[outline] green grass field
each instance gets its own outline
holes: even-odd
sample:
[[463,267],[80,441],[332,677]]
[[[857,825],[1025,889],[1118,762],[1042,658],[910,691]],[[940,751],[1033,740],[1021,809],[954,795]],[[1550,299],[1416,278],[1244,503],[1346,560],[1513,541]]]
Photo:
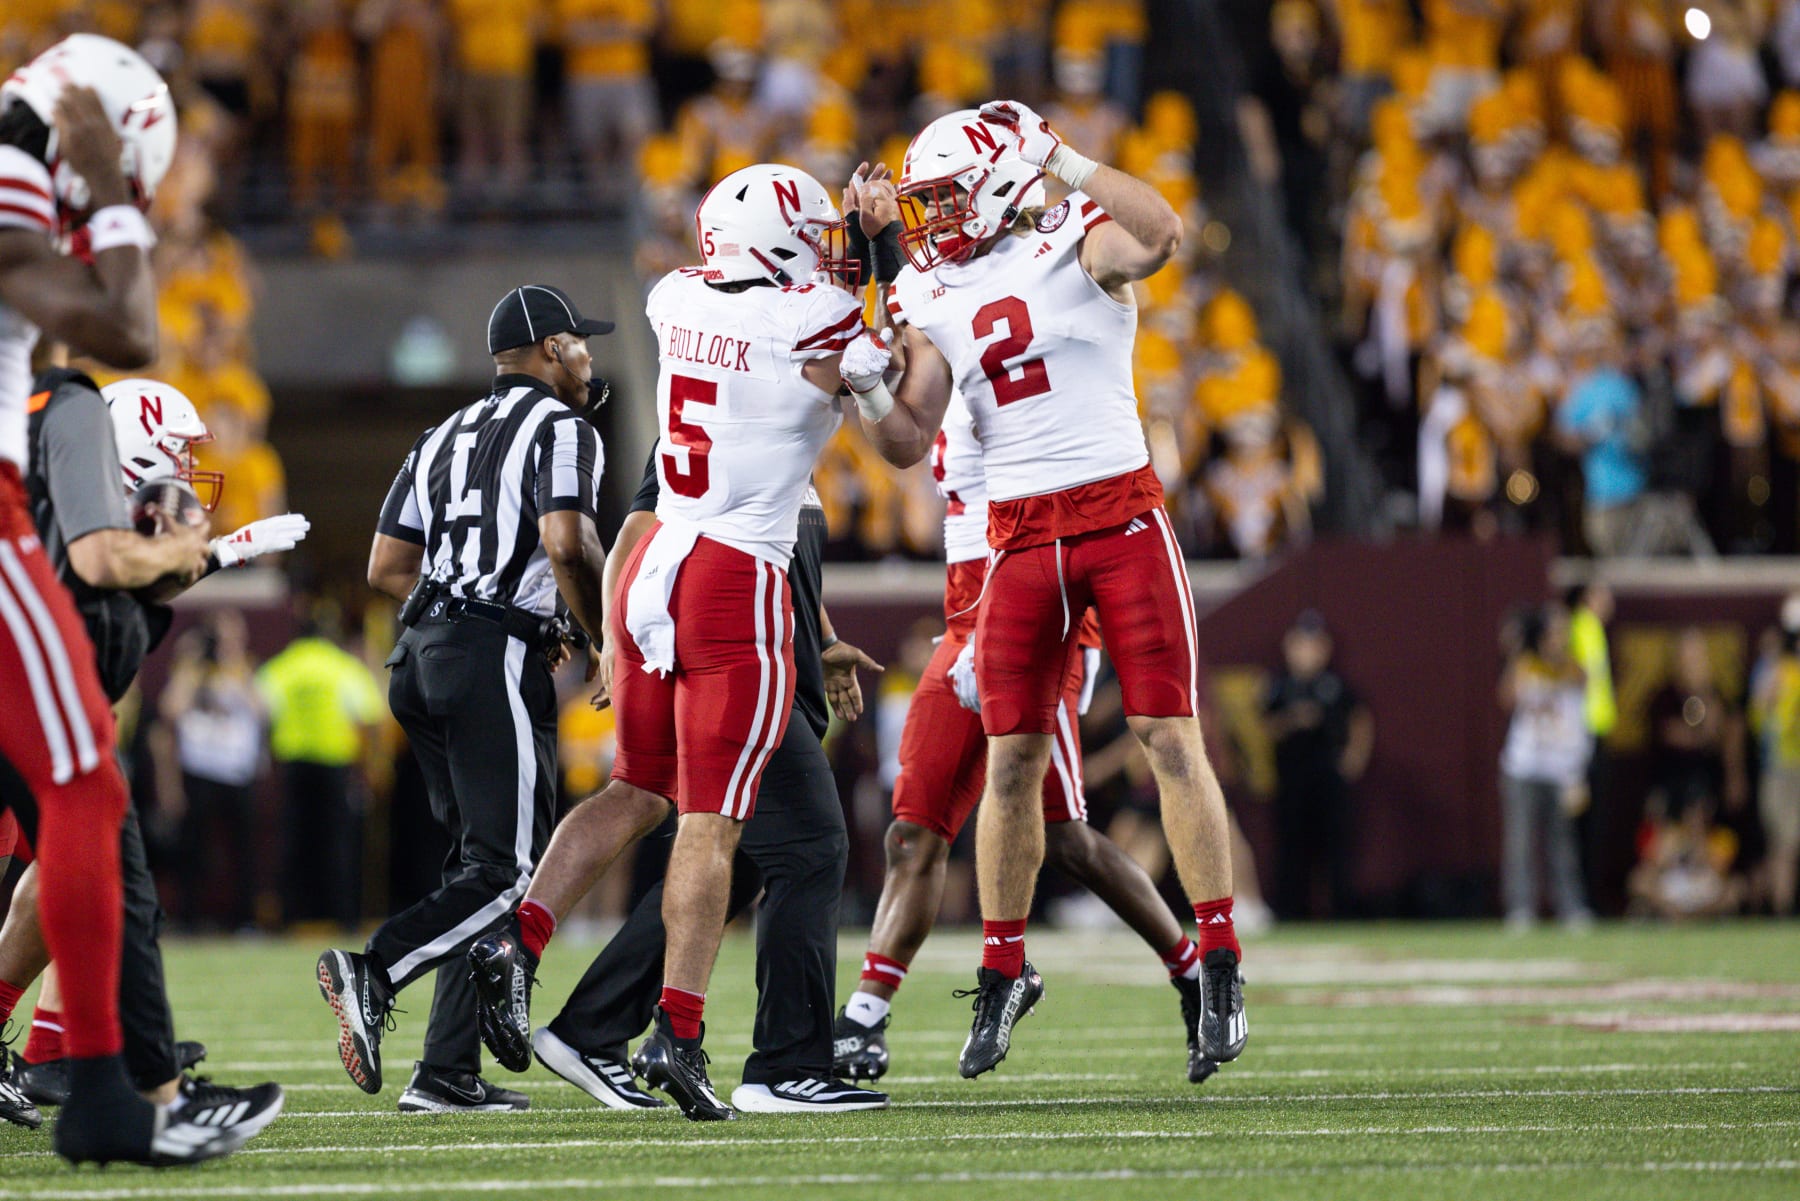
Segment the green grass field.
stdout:
[[[1251,1041],[1247,1054],[1201,1088],[1186,1085],[1176,999],[1149,955],[1129,934],[1034,934],[1029,945],[1049,990],[997,1073],[966,1083],[954,1071],[969,1012],[948,994],[970,977],[977,939],[951,932],[930,943],[902,993],[892,1036],[891,1111],[830,1117],[750,1117],[729,1125],[690,1125],[673,1112],[609,1113],[539,1068],[520,1078],[535,1107],[523,1115],[401,1116],[393,1109],[420,1041],[429,988],[415,987],[385,1052],[386,1092],[367,1098],[336,1064],[333,1022],[312,981],[313,944],[190,942],[168,949],[180,1031],[210,1044],[209,1069],[230,1083],[275,1078],[289,1088],[286,1115],[237,1157],[190,1172],[70,1171],[48,1154],[48,1133],[0,1128],[0,1198],[545,1197],[622,1196],[965,1198],[1409,1198],[1800,1198],[1800,926],[1759,923],[1680,929],[1609,926],[1582,938],[1550,931],[1514,939],[1491,926],[1363,927],[1279,930],[1246,948]],[[708,1009],[714,1080],[727,1092],[746,1052],[752,1002],[750,941],[728,937]],[[571,940],[553,946],[536,1006],[546,1020],[586,960]],[[862,943],[846,937],[840,979],[849,986]]]

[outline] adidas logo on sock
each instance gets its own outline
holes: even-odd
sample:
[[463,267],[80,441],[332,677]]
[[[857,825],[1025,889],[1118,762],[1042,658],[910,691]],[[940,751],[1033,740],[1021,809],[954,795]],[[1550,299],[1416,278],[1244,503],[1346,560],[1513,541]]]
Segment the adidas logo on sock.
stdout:
[[1025,936],[985,936],[983,945],[992,946],[1003,946],[1023,942]]

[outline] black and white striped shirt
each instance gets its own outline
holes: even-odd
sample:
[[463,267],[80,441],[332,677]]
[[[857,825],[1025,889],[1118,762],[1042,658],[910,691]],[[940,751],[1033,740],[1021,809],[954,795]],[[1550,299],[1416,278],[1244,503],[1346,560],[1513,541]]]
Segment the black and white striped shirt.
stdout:
[[575,510],[594,520],[604,457],[597,431],[584,417],[561,402],[536,378],[506,373],[495,378],[493,392],[419,437],[390,489],[377,526],[378,532],[424,547],[422,573],[438,580],[455,596],[507,603],[547,617],[556,610],[556,580],[539,538],[538,519],[550,511]]

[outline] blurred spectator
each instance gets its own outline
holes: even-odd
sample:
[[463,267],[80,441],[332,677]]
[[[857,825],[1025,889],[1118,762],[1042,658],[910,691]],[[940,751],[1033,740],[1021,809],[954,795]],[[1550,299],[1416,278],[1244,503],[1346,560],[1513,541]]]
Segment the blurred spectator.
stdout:
[[1642,401],[1637,384],[1621,370],[1620,349],[1610,329],[1583,348],[1572,365],[1570,390],[1556,417],[1558,428],[1581,459],[1585,501],[1583,531],[1591,553],[1613,556],[1627,550],[1647,480],[1643,457]]
[[292,202],[301,212],[308,212],[319,206],[337,207],[348,197],[354,174],[360,103],[357,50],[340,0],[304,0],[294,18],[298,46],[289,76],[287,97],[289,169]]
[[493,189],[511,195],[523,184],[527,172],[528,132],[533,84],[535,43],[538,30],[538,0],[448,0],[454,35],[460,184],[477,193]]
[[[1366,770],[1374,745],[1374,716],[1331,665],[1333,639],[1318,613],[1303,612],[1283,640],[1284,667],[1271,681],[1262,706],[1267,734],[1274,744],[1277,781],[1274,803],[1277,851],[1274,897],[1275,912],[1284,919],[1349,916],[1355,912],[1352,873],[1355,836],[1351,788]],[[1321,883],[1327,900],[1323,907],[1316,902]]]
[[251,521],[285,512],[287,508],[285,471],[280,457],[264,436],[267,416],[237,403],[214,404],[202,410],[215,439],[200,454],[204,466],[225,473],[226,481],[214,519],[220,528],[237,529]]
[[180,895],[178,918],[190,928],[201,924],[208,911],[207,890],[220,875],[227,883],[222,915],[227,929],[246,929],[255,922],[256,883],[261,879],[255,841],[256,812],[252,788],[263,760],[264,706],[256,688],[243,618],[233,610],[219,610],[177,643],[171,674],[157,704],[161,720],[172,731],[173,755],[160,755],[158,789],[159,817],[178,824],[176,865]]
[[1672,652],[1668,682],[1653,697],[1648,708],[1653,754],[1653,772],[1661,808],[1671,822],[1680,819],[1688,807],[1703,806],[1712,814],[1724,806],[1739,810],[1749,797],[1744,760],[1744,730],[1741,715],[1719,687],[1704,633],[1691,626],[1680,632]]
[[686,164],[694,179],[707,185],[734,170],[759,162],[773,142],[775,132],[768,114],[751,101],[759,62],[755,49],[723,37],[708,50],[716,81],[709,91],[686,102],[676,116],[675,131]]
[[1508,637],[1513,644],[1499,687],[1500,706],[1511,715],[1500,761],[1503,828],[1503,890],[1508,928],[1526,930],[1536,920],[1540,893],[1539,852],[1545,856],[1554,907],[1565,925],[1582,928],[1593,920],[1586,903],[1571,818],[1587,806],[1585,774],[1592,743],[1584,716],[1585,684],[1583,674],[1570,655],[1568,613],[1558,604],[1524,614]]
[[1325,9],[1334,20],[1339,48],[1340,125],[1352,143],[1362,144],[1368,137],[1370,113],[1375,103],[1392,90],[1391,68],[1395,55],[1411,41],[1412,12],[1407,0],[1330,0]]
[[1800,876],[1800,603],[1792,596],[1784,606],[1779,654],[1771,668],[1760,675],[1752,701],[1763,748],[1759,810],[1767,845],[1767,863],[1771,904],[1777,914],[1785,916],[1795,913],[1797,880]]
[[361,919],[361,811],[353,774],[387,712],[380,688],[365,663],[338,645],[334,617],[323,612],[303,623],[298,637],[257,671],[255,684],[269,711],[271,750],[283,777],[286,862],[284,877],[284,917],[287,922],[326,919],[350,929]]
[[1719,916],[1738,912],[1743,903],[1746,884],[1733,870],[1738,850],[1737,836],[1727,828],[1713,823],[1713,805],[1703,801],[1677,813],[1654,813],[1640,838],[1642,853],[1627,882],[1632,914],[1674,920]]
[[1612,811],[1613,759],[1608,742],[1618,722],[1618,705],[1613,680],[1607,627],[1615,613],[1615,597],[1609,585],[1597,576],[1567,591],[1564,600],[1570,615],[1570,655],[1584,675],[1584,717],[1592,746],[1587,775],[1589,803],[1576,822],[1583,852],[1582,861],[1591,870],[1601,854],[1604,825]]
[[568,129],[590,188],[617,202],[631,193],[641,144],[658,126],[657,101],[650,75],[649,36],[657,18],[654,0],[554,0],[564,46]]
[[1686,95],[1697,121],[1699,134],[1703,142],[1722,132],[1746,138],[1752,135],[1757,114],[1770,94],[1759,55],[1760,19],[1738,0],[1712,0],[1701,9],[1710,19],[1710,35],[1700,39],[1690,52],[1686,69]]
[[427,0],[365,0],[358,14],[361,31],[372,43],[369,60],[369,173],[378,203],[398,207],[411,205],[428,214],[440,210],[445,202],[440,177],[440,62],[444,32],[437,8]]

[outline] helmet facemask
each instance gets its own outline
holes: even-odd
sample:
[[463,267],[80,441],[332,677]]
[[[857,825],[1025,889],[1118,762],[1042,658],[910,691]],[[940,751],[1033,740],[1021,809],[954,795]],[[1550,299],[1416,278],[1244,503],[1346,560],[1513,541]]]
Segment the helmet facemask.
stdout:
[[199,469],[193,447],[213,441],[213,435],[209,432],[192,438],[168,433],[150,444],[150,454],[140,454],[120,463],[129,494],[146,483],[164,479],[173,479],[191,487],[208,513],[215,511],[222,496],[224,477],[223,472]]

